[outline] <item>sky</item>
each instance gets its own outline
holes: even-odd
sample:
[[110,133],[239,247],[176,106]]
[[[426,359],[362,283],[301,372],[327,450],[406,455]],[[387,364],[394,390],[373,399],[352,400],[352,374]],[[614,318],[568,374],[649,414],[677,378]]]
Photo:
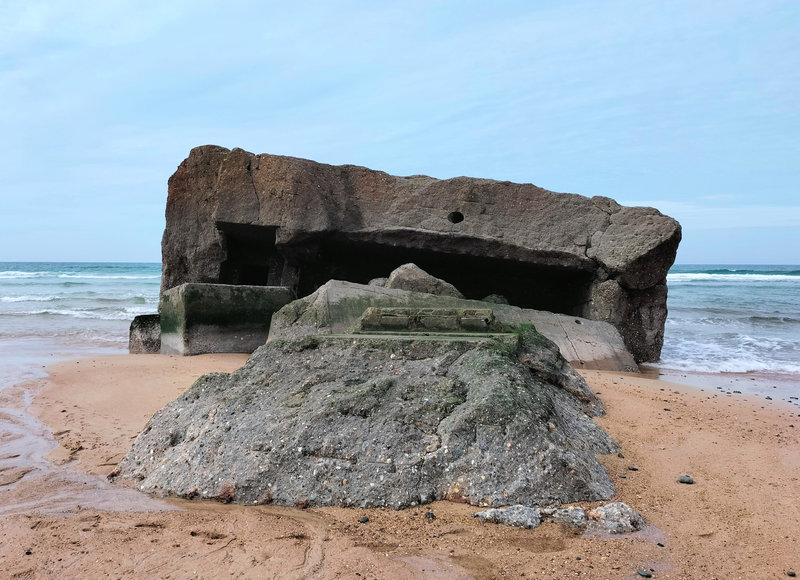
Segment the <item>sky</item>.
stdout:
[[795,0],[537,0],[488,2],[467,0],[304,1],[112,0],[2,0],[0,16],[0,261],[159,261],[168,178],[194,146],[208,144],[312,159],[324,163],[361,165],[399,175],[425,174],[444,179],[462,175],[537,184],[552,191],[609,196],[626,205],[649,205],[679,220],[684,230],[677,263],[799,264],[800,256],[800,3]]

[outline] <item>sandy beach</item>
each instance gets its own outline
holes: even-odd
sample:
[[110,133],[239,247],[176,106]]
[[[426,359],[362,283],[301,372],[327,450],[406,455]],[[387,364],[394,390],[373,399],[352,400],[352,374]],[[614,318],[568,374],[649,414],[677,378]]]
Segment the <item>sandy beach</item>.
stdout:
[[[241,355],[210,355],[180,358],[151,355],[119,355],[64,362],[48,368],[49,378],[4,390],[0,402],[7,420],[21,422],[28,413],[37,418],[45,441],[49,427],[59,445],[42,449],[32,467],[16,463],[11,455],[4,457],[0,476],[0,576],[12,578],[78,577],[241,578],[641,578],[637,570],[647,571],[655,578],[783,578],[800,569],[797,523],[800,519],[800,453],[797,446],[800,421],[797,408],[777,401],[679,385],[638,375],[588,371],[582,374],[606,405],[607,415],[597,420],[620,444],[623,453],[601,458],[618,488],[615,499],[632,505],[650,524],[642,533],[616,537],[580,537],[549,521],[533,531],[479,523],[471,506],[444,502],[406,511],[321,508],[303,510],[270,506],[245,507],[206,502],[153,499],[106,479],[151,415],[207,371],[232,371],[246,359]],[[21,456],[38,454],[15,430],[2,434],[6,441],[19,441]],[[676,479],[686,473],[695,479],[694,485],[679,484]]]

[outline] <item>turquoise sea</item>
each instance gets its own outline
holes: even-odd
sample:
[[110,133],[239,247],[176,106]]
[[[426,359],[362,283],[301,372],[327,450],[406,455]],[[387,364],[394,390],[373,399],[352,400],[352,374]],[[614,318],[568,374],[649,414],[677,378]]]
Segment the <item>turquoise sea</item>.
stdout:
[[[662,359],[654,366],[672,378],[694,373],[743,373],[752,378],[779,380],[786,398],[800,395],[800,266],[700,265],[680,265],[672,268],[668,276],[669,308]],[[96,354],[126,352],[129,323],[135,315],[156,311],[160,281],[160,263],[0,263],[0,387],[42,375],[42,366],[58,360]]]

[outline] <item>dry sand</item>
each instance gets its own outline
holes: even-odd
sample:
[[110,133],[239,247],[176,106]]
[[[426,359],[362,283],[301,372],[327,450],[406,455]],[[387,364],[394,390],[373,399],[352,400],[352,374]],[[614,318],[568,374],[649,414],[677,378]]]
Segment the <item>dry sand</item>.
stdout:
[[[108,475],[149,416],[191,384],[195,377],[210,370],[233,370],[245,359],[239,355],[180,358],[137,355],[100,358],[56,365],[42,384],[22,386],[3,392],[0,402],[5,409],[26,409],[50,426],[60,444],[49,457],[68,466],[49,469],[43,460],[33,472],[20,474],[24,466],[0,472],[0,577],[283,578],[638,578],[637,569],[650,571],[654,578],[786,578],[791,569],[800,573],[798,534],[800,487],[800,419],[795,408],[739,395],[725,395],[632,375],[588,371],[582,373],[607,406],[607,415],[597,420],[621,444],[624,457],[614,455],[601,458],[619,489],[616,498],[639,510],[651,526],[645,532],[621,537],[580,537],[551,522],[531,531],[476,522],[473,507],[443,502],[405,511],[245,507],[199,502],[153,500],[89,474]],[[695,477],[695,485],[680,485],[676,478],[684,473]]]

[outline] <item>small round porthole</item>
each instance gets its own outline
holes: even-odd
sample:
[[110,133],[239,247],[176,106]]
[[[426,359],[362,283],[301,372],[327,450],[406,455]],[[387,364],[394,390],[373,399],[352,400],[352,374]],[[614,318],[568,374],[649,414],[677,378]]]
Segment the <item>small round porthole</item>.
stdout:
[[464,216],[461,212],[457,211],[455,211],[448,214],[447,218],[451,223],[456,224],[461,222],[464,220]]

